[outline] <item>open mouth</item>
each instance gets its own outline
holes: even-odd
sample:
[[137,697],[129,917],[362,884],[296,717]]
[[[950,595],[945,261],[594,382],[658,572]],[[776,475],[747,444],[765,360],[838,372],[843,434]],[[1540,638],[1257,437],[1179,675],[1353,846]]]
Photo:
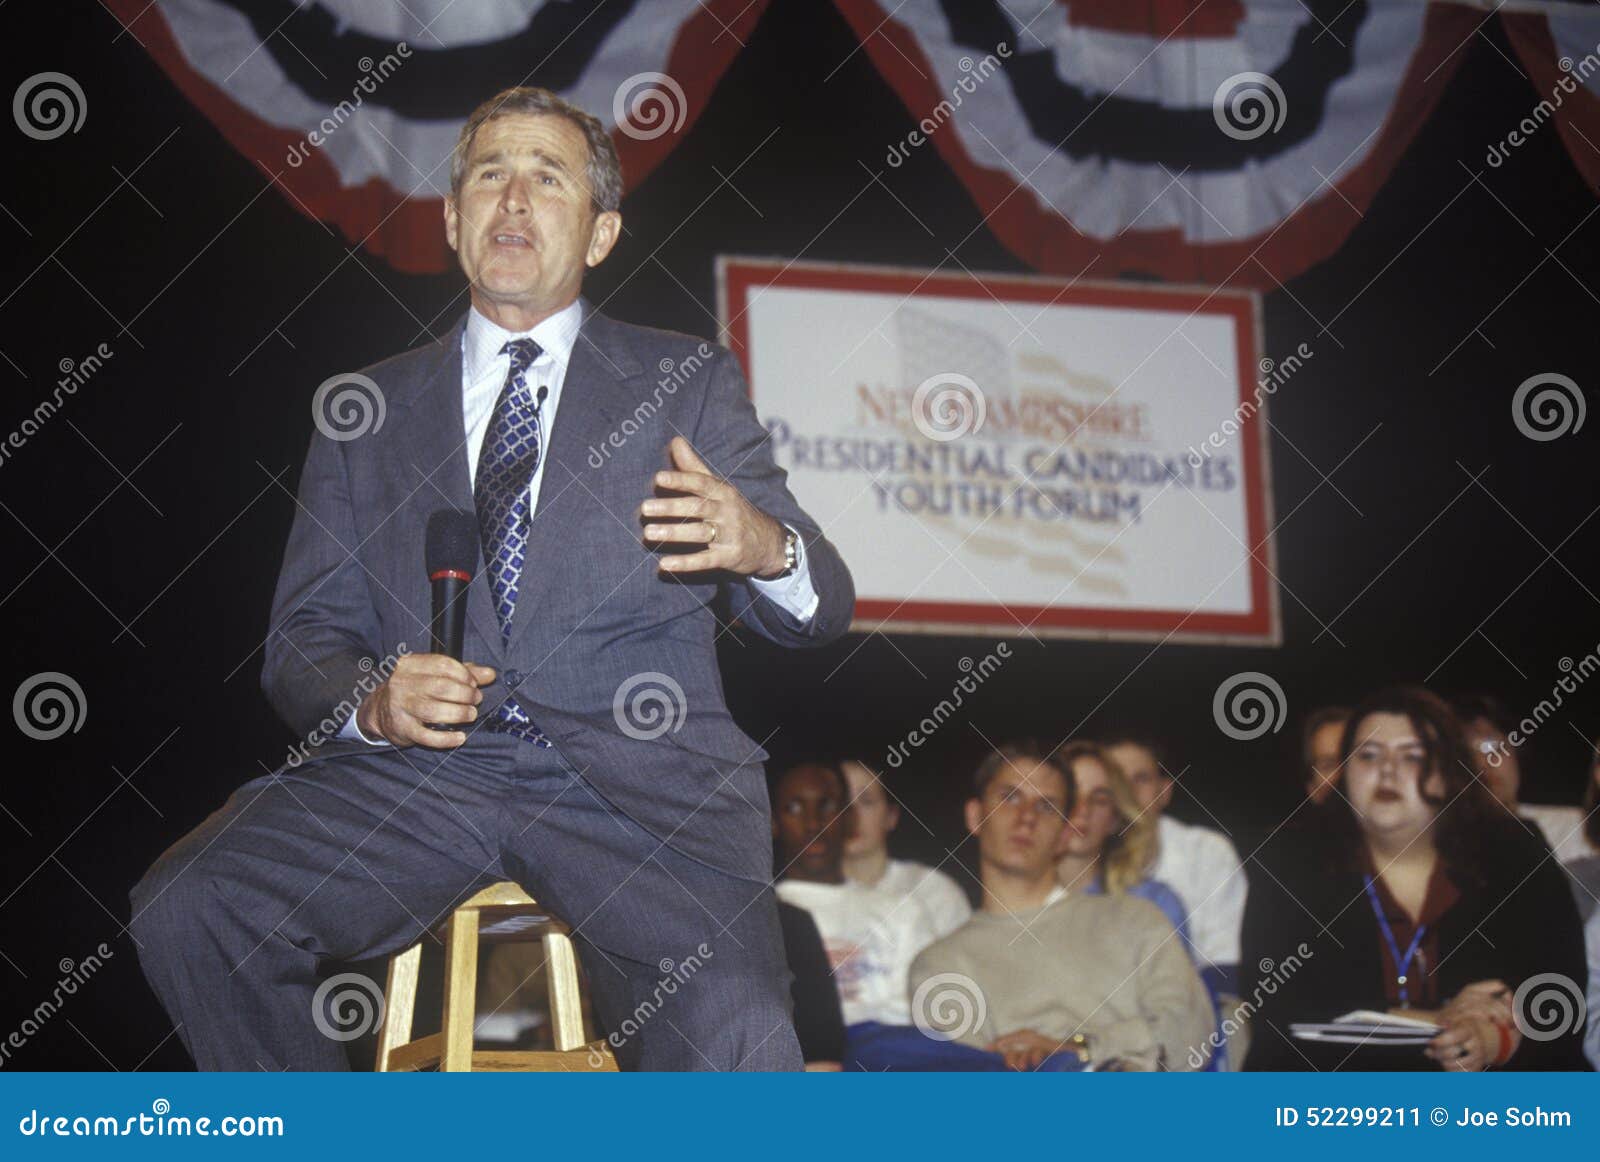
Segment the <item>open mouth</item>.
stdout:
[[492,240],[495,246],[500,247],[523,248],[532,249],[532,242],[523,235],[512,233],[497,233],[492,236]]

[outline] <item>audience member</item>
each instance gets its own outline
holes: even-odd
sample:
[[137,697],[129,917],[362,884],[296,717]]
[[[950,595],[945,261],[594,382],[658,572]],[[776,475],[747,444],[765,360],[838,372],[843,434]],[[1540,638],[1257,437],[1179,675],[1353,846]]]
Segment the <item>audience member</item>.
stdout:
[[[1344,795],[1331,796],[1326,805],[1335,858],[1271,868],[1252,891],[1245,924],[1244,965],[1264,978],[1248,991],[1256,1005],[1249,1069],[1389,1069],[1582,1068],[1581,1033],[1546,1039],[1522,1038],[1512,1017],[1512,998],[1522,982],[1546,972],[1586,980],[1582,930],[1563,875],[1538,840],[1519,826],[1475,776],[1462,724],[1442,701],[1422,688],[1403,688],[1374,694],[1353,712],[1342,742]],[[1424,1048],[1293,1040],[1292,1022],[1325,1022],[1360,1009],[1430,1020],[1443,1028]]]
[[1595,1070],[1600,1070],[1600,909],[1590,915],[1586,927],[1586,946],[1589,975],[1587,990],[1587,1012],[1588,1022],[1585,1051],[1589,1063]]
[[916,954],[937,937],[934,921],[920,902],[846,880],[843,870],[843,850],[849,829],[847,784],[842,773],[833,766],[809,763],[786,770],[776,781],[773,798],[773,826],[781,874],[776,890],[780,900],[809,911],[824,942],[847,1027],[865,1023],[905,1026],[911,1022],[906,987],[908,968]]
[[956,881],[942,871],[911,861],[890,858],[888,838],[900,821],[900,809],[876,774],[861,761],[850,760],[841,764],[850,792],[851,831],[844,848],[844,873],[849,880],[903,898],[912,898],[921,903],[933,920],[937,936],[943,936],[959,927],[971,915],[971,903]]
[[829,959],[819,931],[809,912],[779,899],[778,911],[788,967],[792,975],[791,993],[794,1004],[793,1019],[803,1058],[808,1069],[838,1068],[844,1054],[845,1030],[840,1001]]
[[1059,749],[1052,758],[1071,774],[1074,805],[1062,834],[1057,869],[1058,881],[1068,890],[1092,894],[1127,893],[1157,905],[1189,947],[1187,912],[1173,889],[1148,876],[1156,855],[1157,818],[1141,809],[1123,772],[1096,743],[1076,742]]
[[1126,775],[1142,810],[1157,817],[1157,855],[1149,875],[1178,893],[1188,917],[1190,938],[1210,987],[1218,995],[1235,993],[1240,951],[1240,930],[1248,887],[1237,852],[1227,838],[1211,828],[1180,822],[1166,813],[1173,796],[1174,780],[1161,760],[1158,746],[1147,738],[1122,735],[1106,742],[1105,751]]
[[1349,715],[1349,708],[1341,706],[1324,706],[1314,710],[1306,717],[1302,726],[1301,745],[1303,792],[1312,805],[1322,805],[1334,792],[1340,780],[1340,744]]
[[[1064,1058],[1083,1058],[1097,1068],[1189,1070],[1194,1049],[1207,1045],[1214,1029],[1209,998],[1172,926],[1154,905],[1125,894],[1067,894],[1056,879],[1055,859],[1073,802],[1073,787],[1060,761],[1029,745],[1008,745],[989,757],[977,770],[974,797],[965,805],[967,829],[976,837],[983,906],[959,929],[918,955],[910,975],[919,1024],[1012,1070],[1048,1067]],[[939,991],[970,985],[969,1005],[937,1005]]]
[[[1600,738],[1591,741],[1588,763],[1588,780],[1582,808],[1584,834],[1590,850],[1564,865],[1572,884],[1580,913],[1587,922],[1600,912]],[[1591,955],[1591,967],[1595,963]]]
[[1474,694],[1455,698],[1452,706],[1465,731],[1473,759],[1474,769],[1497,800],[1511,813],[1536,826],[1558,861],[1564,864],[1595,853],[1585,833],[1583,812],[1578,806],[1533,804],[1521,801],[1522,781],[1519,748],[1512,746],[1507,736],[1515,728],[1502,703],[1490,695]]

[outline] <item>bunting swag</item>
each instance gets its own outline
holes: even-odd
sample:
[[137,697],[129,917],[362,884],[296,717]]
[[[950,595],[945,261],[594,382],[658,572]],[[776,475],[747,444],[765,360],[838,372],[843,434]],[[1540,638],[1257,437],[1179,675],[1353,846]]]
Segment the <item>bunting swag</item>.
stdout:
[[[1572,4],[1515,13],[1409,0],[833,0],[915,122],[877,161],[896,169],[930,146],[970,192],[988,228],[1021,259],[1044,273],[1103,278],[1134,273],[1177,282],[1273,288],[1336,251],[1353,229],[1449,82],[1467,41],[1498,14],[1537,89],[1517,138],[1489,146],[1488,166],[1503,164],[1519,142],[1553,119],[1579,170],[1600,191],[1600,13]],[[717,83],[762,16],[768,0],[406,0],[103,0],[236,149],[270,176],[294,205],[407,273],[452,269],[438,220],[458,126],[483,97],[512,84],[544,85],[598,114],[612,130],[629,190],[637,187],[693,127]]]
[[449,185],[448,158],[463,120],[478,103],[501,88],[519,84],[542,85],[591,110],[611,128],[629,188],[637,186],[686,134],[766,5],[766,0],[611,0],[582,4],[553,0],[414,0],[392,6],[345,0],[106,0],[179,88],[224,133],[235,148],[280,183],[292,202],[406,273],[441,272],[453,266],[443,238],[441,200]]
[[1534,101],[1512,135],[1488,148],[1485,163],[1496,168],[1505,163],[1521,145],[1552,118],[1574,164],[1592,189],[1600,193],[1600,12],[1574,7],[1569,10],[1550,10],[1546,13],[1505,13],[1500,17],[1536,91]]
[[996,235],[1019,257],[1042,271],[1067,275],[1142,273],[1177,281],[1273,287],[1337,250],[1432,109],[1461,56],[1456,51],[1486,17],[1467,8],[1385,0],[1225,0],[1201,5],[1183,0],[835,0],[920,127],[883,159],[892,167],[929,142],[960,177]]

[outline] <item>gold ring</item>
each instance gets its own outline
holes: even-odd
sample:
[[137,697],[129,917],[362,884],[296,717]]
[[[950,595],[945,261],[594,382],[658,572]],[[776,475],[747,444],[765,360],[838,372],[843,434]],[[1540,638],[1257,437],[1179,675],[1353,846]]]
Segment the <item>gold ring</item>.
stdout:
[[710,521],[706,521],[710,528],[710,534],[706,542],[709,545],[715,542],[719,534],[719,526],[715,523]]

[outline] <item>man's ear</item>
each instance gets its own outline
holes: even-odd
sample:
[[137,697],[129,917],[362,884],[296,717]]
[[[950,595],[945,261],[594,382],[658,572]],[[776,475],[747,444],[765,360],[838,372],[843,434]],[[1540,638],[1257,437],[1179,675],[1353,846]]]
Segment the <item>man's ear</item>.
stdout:
[[892,832],[897,827],[900,820],[900,810],[898,804],[891,800],[888,805],[886,814],[887,822],[887,830]]
[[610,253],[620,235],[622,218],[618,211],[605,211],[597,215],[591,230],[591,236],[585,259],[587,267],[597,267]]
[[966,801],[964,814],[966,826],[970,834],[977,835],[983,820],[982,802],[975,797]]
[[459,214],[452,197],[446,197],[443,203],[444,223],[447,242],[452,250],[458,250]]

